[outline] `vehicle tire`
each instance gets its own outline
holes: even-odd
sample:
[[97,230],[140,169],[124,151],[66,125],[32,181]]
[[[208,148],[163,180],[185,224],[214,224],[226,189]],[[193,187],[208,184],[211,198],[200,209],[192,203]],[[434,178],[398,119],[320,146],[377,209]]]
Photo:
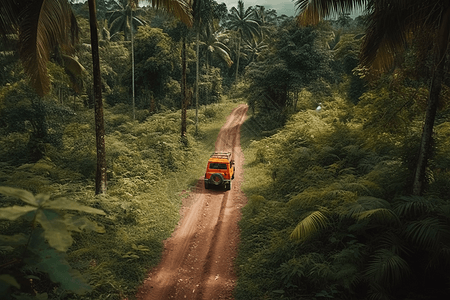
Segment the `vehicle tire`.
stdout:
[[218,173],[214,173],[213,175],[212,173],[210,180],[214,185],[218,186],[223,184],[224,180],[223,176],[221,175],[223,174]]
[[235,171],[236,173],[235,168],[234,166],[233,169],[233,174],[231,179],[233,180],[235,176]]
[[204,183],[205,189],[209,189],[209,184],[206,180]]
[[231,190],[231,182],[229,182],[229,183],[225,185],[225,189],[227,190]]

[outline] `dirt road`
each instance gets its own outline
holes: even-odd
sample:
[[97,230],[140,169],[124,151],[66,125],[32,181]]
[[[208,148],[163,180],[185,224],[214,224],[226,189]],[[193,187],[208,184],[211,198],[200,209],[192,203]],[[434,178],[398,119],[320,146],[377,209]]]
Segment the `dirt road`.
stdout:
[[233,261],[237,254],[237,248],[239,237],[238,222],[240,218],[240,209],[246,202],[245,196],[240,190],[243,174],[242,168],[244,159],[240,145],[240,128],[245,119],[248,107],[240,104],[230,115],[219,133],[215,146],[215,151],[231,151],[235,160],[236,173],[231,190],[227,191],[218,189],[204,190],[203,177],[199,180],[195,190],[184,201],[181,221],[178,227],[169,239],[165,243],[165,248],[161,263],[151,272],[138,292],[137,299],[144,300],[189,299],[203,300],[233,299],[232,294],[236,280]]

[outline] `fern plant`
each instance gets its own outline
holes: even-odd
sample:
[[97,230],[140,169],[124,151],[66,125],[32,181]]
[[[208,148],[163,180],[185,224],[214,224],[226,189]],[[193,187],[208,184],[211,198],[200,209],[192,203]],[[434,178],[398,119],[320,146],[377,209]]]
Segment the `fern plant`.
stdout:
[[[91,290],[90,286],[86,282],[80,272],[72,268],[66,259],[66,252],[73,243],[72,232],[81,232],[85,230],[91,230],[100,233],[104,233],[104,228],[86,217],[66,213],[67,210],[95,214],[105,215],[104,211],[76,203],[65,198],[51,199],[50,195],[44,194],[34,195],[26,190],[1,186],[0,191],[2,195],[18,198],[26,205],[15,205],[8,207],[0,208],[0,219],[7,220],[12,222],[22,220],[29,222],[31,229],[24,228],[23,232],[12,235],[0,235],[0,246],[11,251],[13,257],[0,268],[16,274],[19,270],[11,268],[14,266],[23,270],[33,270],[40,273],[45,273],[52,282],[59,284],[60,288],[78,294],[82,294]],[[11,286],[20,289],[19,282],[23,282],[22,278],[16,278],[10,274],[0,274],[0,293],[8,295]],[[20,296],[15,295],[18,300]]]

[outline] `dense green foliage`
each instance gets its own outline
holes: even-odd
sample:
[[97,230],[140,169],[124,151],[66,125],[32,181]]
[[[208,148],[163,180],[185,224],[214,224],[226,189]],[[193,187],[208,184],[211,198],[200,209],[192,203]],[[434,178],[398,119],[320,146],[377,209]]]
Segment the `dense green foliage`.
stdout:
[[[47,294],[50,300],[58,297],[69,299],[119,299],[125,295],[131,295],[145,276],[148,269],[157,264],[162,250],[162,241],[170,236],[178,221],[181,200],[197,182],[204,171],[204,165],[196,162],[207,160],[214,147],[217,134],[226,117],[237,104],[225,103],[200,108],[199,116],[201,128],[197,136],[188,135],[188,144],[181,142],[179,137],[180,111],[168,112],[154,115],[141,122],[132,120],[127,111],[128,106],[119,105],[105,111],[108,171],[108,195],[94,196],[92,183],[94,175],[95,158],[94,129],[90,110],[77,111],[76,115],[66,119],[61,146],[42,142],[46,149],[44,157],[40,161],[14,166],[17,157],[9,154],[14,144],[26,148],[21,142],[28,139],[30,132],[18,132],[2,137],[1,144],[10,146],[2,147],[0,180],[2,185],[29,190],[37,194],[36,199],[42,199],[36,211],[43,210],[41,214],[22,206],[12,198],[2,198],[0,216],[3,274],[11,274],[21,286],[20,292],[27,293],[34,289],[38,294]],[[48,227],[35,224],[33,231],[26,224],[31,213],[49,216]],[[86,217],[81,215],[79,220],[64,211],[76,209],[89,212],[104,211],[104,215]],[[64,263],[56,274],[45,268],[46,264],[54,264],[55,258]],[[28,263],[32,255],[43,255],[48,258],[38,265]],[[62,221],[68,228],[76,231],[68,241],[66,232],[58,233]],[[188,132],[194,132],[194,111],[188,111]],[[53,238],[48,240],[50,247],[45,241],[41,227],[46,230],[51,227]],[[25,213],[24,219],[12,219],[8,214],[14,210]],[[34,237],[26,253],[22,245],[27,242],[26,234]],[[101,233],[85,231],[89,229],[98,229],[90,221],[102,224]],[[60,282],[57,278],[66,277],[70,274],[76,277],[70,282]],[[81,203],[86,206],[74,206],[62,197]],[[59,217],[53,218],[55,209],[58,210]],[[77,285],[80,278],[88,280]],[[15,234],[15,240],[6,237]],[[82,294],[76,296],[73,292]]]
[[[202,174],[205,167],[197,162],[206,160],[212,150],[219,128],[235,103],[223,101],[226,97],[248,102],[252,112],[243,130],[246,165],[244,189],[250,202],[243,208],[241,246],[236,265],[239,277],[235,293],[236,299],[445,299],[449,297],[450,233],[449,77],[442,64],[442,85],[428,164],[423,196],[411,196],[431,78],[435,68],[427,31],[415,35],[405,52],[394,57],[394,67],[383,75],[359,67],[359,56],[366,24],[362,16],[353,21],[346,13],[315,26],[299,27],[292,20],[262,6],[246,7],[242,1],[227,14],[227,6],[211,1],[195,1],[194,14],[198,31],[188,29],[174,18],[146,7],[131,9],[127,0],[96,0],[99,20],[101,85],[106,107],[104,112],[108,184],[107,195],[93,196],[96,161],[92,62],[87,3],[72,4],[80,32],[75,54],[51,43],[39,68],[22,67],[13,47],[4,40],[0,42],[0,174],[0,254],[0,293],[19,299],[131,299],[147,272],[160,258],[163,240],[169,236],[178,222],[181,200]],[[12,18],[2,10],[0,33],[15,41]],[[182,98],[181,40],[187,49],[186,96]],[[45,97],[40,96],[31,88],[27,76],[31,69],[35,82],[45,81]],[[180,140],[182,100],[188,105],[187,134]],[[198,132],[192,98],[195,92],[198,61],[199,128]],[[44,17],[51,19],[53,5],[48,5]],[[131,13],[135,20],[130,27]]]
[[[380,89],[383,83],[379,83],[380,88],[366,93],[357,106],[338,94],[318,99],[327,104],[321,112],[305,108],[292,115],[285,126],[269,137],[262,138],[258,118],[250,118],[245,125],[243,146],[246,159],[245,181],[243,188],[249,199],[241,221],[241,245],[237,263],[239,280],[235,293],[237,299],[320,299],[325,298],[348,299],[443,299],[448,297],[450,236],[450,201],[447,188],[450,184],[447,144],[441,137],[435,142],[436,156],[428,175],[430,179],[427,192],[423,197],[409,196],[411,164],[419,139],[420,123],[416,121],[424,95],[420,89],[414,89],[414,95],[407,96],[408,90],[403,84],[383,93]],[[442,119],[449,109],[440,112],[441,123],[438,127],[438,137],[448,136],[448,119]]]

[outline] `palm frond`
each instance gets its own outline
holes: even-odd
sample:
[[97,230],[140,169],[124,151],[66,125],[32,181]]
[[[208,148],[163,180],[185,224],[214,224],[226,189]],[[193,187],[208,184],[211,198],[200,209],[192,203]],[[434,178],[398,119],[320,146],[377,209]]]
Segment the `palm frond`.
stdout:
[[440,206],[440,208],[439,213],[443,216],[449,220],[450,220],[450,204],[446,205],[444,205]]
[[47,63],[50,58],[50,54],[58,44],[67,52],[71,50],[78,37],[78,30],[75,17],[67,1],[43,0],[37,0],[31,2],[23,11],[21,15],[21,19],[19,36],[20,44],[19,54],[25,70],[29,74],[32,86],[35,88],[38,94],[43,95],[48,93],[50,89],[50,81],[47,70]]
[[364,0],[322,0],[296,0],[295,5],[300,14],[297,17],[297,22],[303,26],[310,24],[317,24],[321,20],[330,15],[345,12],[351,12],[353,9],[362,7],[368,1]]
[[78,93],[80,93],[83,86],[82,76],[85,71],[86,71],[84,67],[78,62],[78,60],[73,57],[66,55],[62,55],[62,58],[64,62],[64,67],[66,72],[69,76],[71,80],[72,88]]
[[152,7],[157,8],[161,8],[173,14],[177,18],[181,20],[182,22],[188,26],[192,26],[193,22],[192,9],[188,1],[184,0],[151,0]]
[[211,0],[194,0],[192,4],[192,8],[194,24],[198,31],[201,27],[210,27],[213,22],[214,18],[214,2]]
[[234,63],[233,62],[230,57],[229,53],[229,49],[228,52],[226,48],[218,47],[216,47],[215,50],[216,53],[227,63],[228,67],[232,67],[230,66]]
[[[361,47],[360,58],[361,65],[366,66],[372,66],[376,69],[381,70],[385,70],[393,65],[395,54],[403,52],[404,47],[409,39],[409,30],[407,30],[407,24],[399,21],[398,15],[399,11],[391,9],[377,9],[370,15],[368,28],[364,37],[363,42]],[[392,30],[393,26],[395,26],[396,30]]]
[[413,218],[417,217],[417,216],[426,214],[438,207],[430,200],[420,196],[403,196],[398,198],[398,201],[396,201],[394,206],[394,210],[399,216],[403,216]]
[[406,228],[406,237],[414,243],[423,248],[428,249],[439,249],[440,245],[449,237],[450,233],[450,227],[446,223],[435,217],[429,217],[424,219],[415,221],[410,223]]
[[20,5],[17,1],[9,0],[3,0],[0,6],[0,35],[6,39],[7,35],[16,33],[18,29],[18,17],[20,13]]
[[369,210],[361,213],[357,216],[358,221],[369,220],[377,222],[382,224],[391,223],[399,223],[400,221],[396,214],[391,210],[389,209],[383,208],[379,208],[377,209]]
[[401,257],[390,251],[386,249],[381,249],[383,250],[376,251],[368,265],[365,271],[365,276],[372,282],[381,286],[386,287],[391,287],[396,285],[407,279],[411,272],[408,263]]
[[412,251],[408,244],[395,232],[393,231],[387,231],[377,238],[374,242],[376,245],[384,249],[386,249],[390,251],[395,254],[405,253],[409,255]]
[[356,202],[352,203],[347,206],[347,211],[346,216],[348,217],[359,218],[360,215],[365,212],[370,211],[377,209],[390,209],[390,204],[386,200],[374,197],[368,196],[362,196],[358,198]]
[[300,221],[296,227],[292,232],[290,236],[291,239],[303,241],[307,239],[322,229],[326,228],[329,224],[330,220],[319,210],[313,212],[306,217],[301,221]]

